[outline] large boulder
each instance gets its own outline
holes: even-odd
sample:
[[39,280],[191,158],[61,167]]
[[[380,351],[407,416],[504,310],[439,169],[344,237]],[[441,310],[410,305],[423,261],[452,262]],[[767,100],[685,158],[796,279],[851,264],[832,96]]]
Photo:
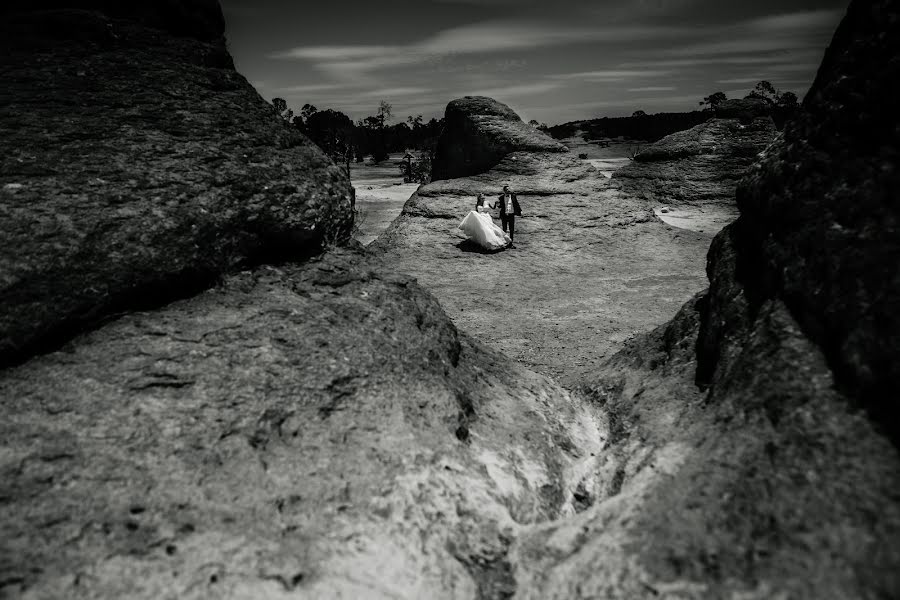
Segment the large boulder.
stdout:
[[515,584],[506,553],[521,527],[574,514],[583,504],[575,483],[598,456],[606,431],[595,410],[553,382],[460,334],[437,302],[409,277],[395,275],[368,255],[339,249],[309,258],[349,235],[351,190],[345,175],[277,116],[234,70],[220,38],[173,30],[149,14],[102,4],[31,11],[23,6],[3,24],[2,93],[2,202],[0,206],[0,289],[3,362],[0,390],[0,597],[53,598],[508,597]]
[[195,0],[190,2],[27,2],[6,6],[0,29],[0,79],[0,264],[0,365],[18,362],[121,310],[154,305],[195,292],[214,283],[221,274],[261,262],[281,261],[317,253],[325,244],[347,240],[352,221],[351,188],[347,176],[292,127],[285,124],[234,68],[224,43],[221,10],[217,2]]
[[734,193],[738,182],[758,156],[776,137],[777,131],[771,117],[766,114],[743,122],[737,115],[727,118],[713,118],[688,130],[672,134],[642,149],[631,162],[613,174],[613,182],[622,190],[654,205],[712,207],[735,211]]
[[787,126],[785,141],[772,149],[752,170],[736,191],[742,215],[733,234],[739,259],[736,267],[752,311],[773,300],[784,302],[804,332],[824,353],[842,391],[865,409],[900,444],[900,396],[896,393],[900,374],[900,218],[900,122],[894,101],[900,88],[900,9],[897,2],[880,1],[872,3],[854,2],[827,52],[815,81],[804,102],[804,115]]
[[506,105],[487,97],[467,97],[451,101],[446,108],[444,129],[438,141],[435,158],[432,168],[432,180],[439,180],[470,176],[483,173],[494,167],[507,155],[514,152],[568,152],[567,148],[554,140],[549,136],[522,121],[520,117]]
[[2,461],[0,482],[0,595],[27,598],[339,598],[506,598],[516,585],[506,555],[518,529],[573,513],[581,506],[574,482],[596,460],[606,431],[588,407],[543,376],[532,373],[458,333],[438,304],[409,277],[393,275],[359,255],[332,253],[301,266],[266,267],[225,277],[222,286],[152,312],[131,314],[75,340],[65,348],[0,374]]
[[646,597],[712,598],[900,598],[900,457],[898,453],[897,376],[900,237],[897,228],[900,207],[893,199],[900,186],[900,121],[893,105],[899,79],[900,7],[896,1],[853,2],[833,40],[799,117],[738,186],[739,220],[716,237],[709,254],[710,290],[688,303],[671,323],[631,342],[601,368],[588,391],[608,410],[611,443],[604,452],[606,468],[588,491],[599,500],[578,519],[540,526],[520,538],[513,561],[528,598]]

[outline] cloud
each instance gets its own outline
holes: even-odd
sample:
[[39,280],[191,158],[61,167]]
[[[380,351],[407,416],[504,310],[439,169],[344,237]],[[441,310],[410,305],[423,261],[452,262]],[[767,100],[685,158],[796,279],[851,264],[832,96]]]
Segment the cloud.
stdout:
[[426,88],[416,87],[395,87],[375,90],[362,94],[362,96],[367,97],[394,98],[392,97],[419,95],[430,93],[430,90]]
[[819,10],[801,11],[768,16],[755,19],[749,22],[749,27],[767,33],[778,31],[827,30],[832,31],[843,15],[843,11],[820,9]]
[[516,84],[484,89],[479,89],[468,95],[480,95],[492,97],[517,97],[540,94],[552,91],[561,87],[563,83],[557,82],[549,82],[545,81],[525,84]]
[[635,92],[658,92],[673,91],[677,89],[676,87],[664,86],[651,86],[647,87],[629,88],[625,91],[634,93]]
[[278,88],[274,91],[282,93],[292,93],[296,94],[322,92],[325,91],[333,91],[347,88],[348,86],[341,84],[330,84],[319,84],[297,85]]
[[339,45],[331,46],[323,45],[321,46],[314,46],[298,47],[273,53],[269,57],[277,59],[299,59],[335,61],[366,58],[371,56],[390,53],[397,47],[378,45]]
[[276,52],[269,55],[272,59],[310,61],[319,69],[337,78],[363,77],[374,71],[406,65],[437,63],[444,58],[453,56],[530,51],[540,48],[588,43],[610,44],[682,36],[688,33],[689,29],[666,26],[608,26],[590,27],[574,24],[535,22],[523,20],[487,21],[446,29],[418,42],[406,45],[333,45],[302,46]]
[[716,83],[725,84],[746,84],[751,83],[755,84],[763,79],[756,77],[751,77],[749,78],[740,78],[724,79],[716,80]]
[[650,77],[659,77],[671,74],[673,71],[653,70],[644,69],[636,70],[610,69],[612,70],[601,70],[558,74],[551,77],[563,80],[575,80],[592,83],[601,83],[626,81],[630,79],[636,79]]
[[711,29],[705,32],[709,39],[703,42],[672,49],[672,53],[679,56],[711,56],[735,54],[740,55],[769,53],[817,48],[822,46],[823,38],[827,38],[840,20],[841,12],[836,10],[816,10],[787,13],[752,19],[721,28]]

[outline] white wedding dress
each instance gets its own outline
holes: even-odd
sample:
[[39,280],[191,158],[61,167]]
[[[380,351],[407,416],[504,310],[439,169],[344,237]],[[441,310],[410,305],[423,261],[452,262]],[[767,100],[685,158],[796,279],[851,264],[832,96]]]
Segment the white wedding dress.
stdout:
[[488,250],[498,250],[508,245],[511,241],[507,233],[494,223],[491,217],[487,212],[487,207],[479,206],[476,211],[470,211],[457,227],[461,230],[471,239],[480,246]]

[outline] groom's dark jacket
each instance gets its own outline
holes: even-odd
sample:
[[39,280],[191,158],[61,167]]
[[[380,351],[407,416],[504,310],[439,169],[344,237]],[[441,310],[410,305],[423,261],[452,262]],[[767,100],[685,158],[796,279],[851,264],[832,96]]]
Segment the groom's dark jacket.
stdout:
[[510,195],[512,207],[512,211],[510,211],[506,204],[505,194],[501,194],[498,198],[498,204],[500,211],[500,215],[501,219],[505,218],[508,216],[521,216],[521,210],[516,194],[512,193]]

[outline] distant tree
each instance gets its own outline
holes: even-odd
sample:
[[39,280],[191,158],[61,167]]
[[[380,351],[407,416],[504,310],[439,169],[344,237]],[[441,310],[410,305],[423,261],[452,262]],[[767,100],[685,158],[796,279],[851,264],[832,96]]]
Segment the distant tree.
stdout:
[[291,123],[293,115],[293,111],[287,107],[287,103],[284,99],[275,97],[272,101],[272,104],[275,109],[276,113],[283,119]]
[[303,105],[300,111],[300,115],[304,120],[308,120],[312,115],[319,111],[314,105],[307,103]]
[[633,111],[632,117],[640,117],[647,116],[646,112],[642,110],[638,110],[634,112]]
[[634,160],[637,155],[643,150],[644,144],[637,143],[629,146],[625,147],[625,151],[627,156],[630,160]]
[[699,105],[705,107],[704,110],[714,110],[718,106],[728,100],[725,93],[720,91],[703,98],[703,100],[699,102]]
[[778,100],[780,94],[772,84],[768,81],[763,80],[756,84],[755,88],[744,98],[753,99],[761,99],[771,106],[775,106]]
[[304,130],[307,136],[315,143],[330,157],[336,162],[345,164],[348,170],[354,151],[354,125],[351,119],[343,113],[329,109],[321,111],[316,111],[309,114],[305,121]]
[[387,101],[383,100],[379,102],[379,106],[377,112],[377,117],[380,123],[380,127],[382,128],[391,120],[393,116],[393,112],[392,105],[387,102]]
[[533,119],[528,122],[529,126],[530,125],[534,128],[538,129],[540,125],[539,121]]
[[[357,131],[356,142],[361,152],[371,155],[373,162],[378,163],[389,157],[389,137],[386,125],[393,116],[392,106],[388,102],[381,100],[375,115],[369,116],[357,122]],[[407,131],[411,131],[405,124],[401,124]]]
[[775,107],[773,117],[778,127],[783,128],[786,123],[796,117],[800,110],[798,99],[795,93],[789,91],[779,94]]
[[786,122],[794,118],[799,110],[799,103],[796,94],[790,91],[782,92],[776,89],[770,82],[764,80],[757,83],[754,89],[745,97],[763,100],[769,105],[772,110],[773,119],[778,127],[782,129]]
[[414,160],[410,161],[409,166],[404,162],[398,166],[406,181],[410,183],[429,183],[430,181],[432,166],[432,157],[428,151],[421,151],[413,154]]
[[778,101],[778,105],[782,106],[786,108],[791,108],[799,106],[798,98],[796,94],[792,92],[788,91],[780,94]]

